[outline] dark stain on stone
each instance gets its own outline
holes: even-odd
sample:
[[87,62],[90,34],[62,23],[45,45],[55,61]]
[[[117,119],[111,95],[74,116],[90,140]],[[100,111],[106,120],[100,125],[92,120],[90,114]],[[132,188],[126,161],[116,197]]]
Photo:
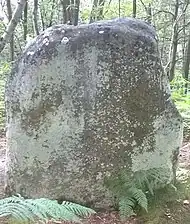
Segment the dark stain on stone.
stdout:
[[[47,84],[47,86],[43,85],[41,89],[41,98],[42,97],[41,101],[37,106],[37,107],[30,110],[31,111],[24,110],[26,111],[22,111],[22,117],[21,122],[22,120],[21,126],[29,135],[33,134],[33,130],[38,131],[42,123],[45,122],[46,114],[55,112],[55,114],[57,109],[62,103],[62,94],[61,90],[57,90],[56,86],[49,87]],[[40,93],[39,92],[40,90],[37,90],[33,92],[33,96],[34,98],[38,96],[39,96]],[[51,92],[49,89],[50,87],[52,90]],[[46,93],[48,92],[49,94]]]

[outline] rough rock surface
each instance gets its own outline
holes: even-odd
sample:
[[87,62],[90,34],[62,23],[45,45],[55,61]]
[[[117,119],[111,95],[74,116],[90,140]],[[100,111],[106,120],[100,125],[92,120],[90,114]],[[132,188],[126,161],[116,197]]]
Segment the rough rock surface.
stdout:
[[64,197],[80,203],[93,203],[98,207],[109,205],[111,197],[103,185],[104,177],[117,172],[123,168],[134,171],[159,167],[168,167],[174,170],[178,153],[182,138],[182,120],[170,97],[169,83],[166,76],[163,72],[157,47],[157,40],[155,32],[152,27],[142,21],[126,18],[75,27],[62,25],[58,25],[46,30],[31,43],[13,69],[8,81],[6,93],[7,133],[8,142],[6,176],[6,189],[32,197],[44,197],[55,198]]

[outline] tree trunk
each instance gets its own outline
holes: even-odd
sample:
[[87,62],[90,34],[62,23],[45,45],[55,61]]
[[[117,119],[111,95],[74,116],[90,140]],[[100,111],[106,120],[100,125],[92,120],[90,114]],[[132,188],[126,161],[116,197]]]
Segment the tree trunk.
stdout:
[[176,0],[175,7],[174,15],[173,20],[173,32],[170,47],[169,58],[168,63],[166,67],[167,68],[169,69],[167,73],[168,75],[169,80],[172,81],[175,75],[175,69],[177,53],[178,43],[178,35],[179,37],[178,28],[178,23],[177,18],[178,20],[179,4],[179,0]]
[[14,13],[11,20],[10,21],[5,31],[0,39],[0,53],[2,52],[8,42],[10,41],[14,31],[18,23],[19,22],[23,11],[27,0],[20,0],[18,3]]
[[103,20],[103,11],[105,3],[105,0],[99,0],[98,12],[97,16],[97,20]]
[[[11,61],[14,61],[14,37],[12,33],[10,43],[10,57]],[[12,18],[12,13],[11,0],[7,0],[7,6],[8,20],[10,22]]]
[[175,75],[175,69],[177,54],[179,39],[179,35],[180,31],[178,27],[179,20],[184,16],[189,4],[189,0],[187,0],[184,4],[182,11],[182,12],[179,16],[179,10],[180,4],[181,4],[179,0],[176,0],[175,4],[175,8],[173,16],[173,30],[171,42],[170,47],[169,58],[168,63],[166,66],[166,70],[169,66],[169,70],[167,72],[168,76],[170,81],[172,81]]
[[44,18],[43,11],[43,4],[44,4],[43,0],[41,0],[40,9],[40,15],[41,19],[42,29],[44,31],[46,27],[45,26]]
[[79,15],[79,14],[80,0],[75,0],[74,16],[74,20],[73,18],[74,22],[73,20],[73,25],[76,26],[78,25]]
[[151,3],[149,3],[147,11],[147,19],[148,23],[150,23],[151,25],[152,21],[152,8]]
[[93,4],[90,17],[90,23],[91,23],[97,20],[102,20],[103,18],[103,11],[105,3],[105,0],[94,0],[93,3]]
[[23,34],[25,42],[27,38],[27,32],[28,34],[27,29],[27,24],[28,26],[27,22],[28,10],[28,4],[27,2],[24,9],[24,13],[23,28]]
[[182,58],[183,62],[183,66],[184,68],[185,59],[185,55],[186,41],[186,19],[184,14],[183,16],[183,25],[182,30],[183,34],[181,35],[183,35],[182,44],[182,57],[183,59]]
[[175,73],[176,58],[177,56],[178,40],[178,31],[176,26],[174,29],[173,37],[172,46],[173,50],[172,48],[170,63],[168,76],[170,81],[172,81],[174,79]]
[[133,18],[136,18],[136,13],[137,7],[136,0],[133,0]]
[[72,9],[72,2],[69,1],[71,0],[63,0],[61,1],[62,5],[63,19],[63,23],[66,24],[72,24],[72,11],[71,13]]
[[90,22],[88,23],[91,23],[95,21],[96,19],[96,15],[98,4],[98,0],[94,0],[93,3],[93,4],[90,16]]
[[38,20],[38,0],[34,0],[33,16],[33,24],[34,32],[36,36],[39,35]]
[[118,5],[119,19],[121,16],[121,0],[119,0]]
[[48,27],[51,27],[53,23],[53,19],[55,6],[55,0],[53,0],[52,5],[51,11],[50,20]]
[[[184,72],[184,77],[188,82],[189,76],[190,60],[190,30],[189,32],[188,39],[188,43],[187,43],[185,55],[184,66],[184,71],[183,74]],[[187,94],[188,88],[188,84],[186,81],[185,88],[185,94]]]
[[62,0],[61,4],[62,2],[62,7],[63,19],[63,23],[66,24],[67,22],[67,4],[68,0],[67,2],[63,0]]
[[75,9],[74,11],[75,4],[75,0],[70,0],[70,1],[67,12],[68,14],[68,23],[69,25],[73,25],[74,23],[74,13]]

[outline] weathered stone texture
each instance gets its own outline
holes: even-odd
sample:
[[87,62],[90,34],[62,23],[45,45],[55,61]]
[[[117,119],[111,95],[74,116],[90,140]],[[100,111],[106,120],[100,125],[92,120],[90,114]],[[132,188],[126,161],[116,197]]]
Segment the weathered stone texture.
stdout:
[[10,75],[7,85],[6,98],[8,147],[7,156],[7,184],[12,191],[25,194],[31,197],[41,197],[58,198],[62,196],[78,202],[94,202],[96,206],[104,206],[109,203],[110,198],[103,185],[103,178],[125,167],[133,171],[158,167],[168,167],[172,169],[182,138],[182,123],[180,115],[171,100],[168,80],[163,72],[157,48],[157,41],[155,32],[152,27],[141,21],[132,19],[118,19],[87,25],[82,25],[78,27],[59,25],[48,29],[35,39],[33,43],[27,48]]

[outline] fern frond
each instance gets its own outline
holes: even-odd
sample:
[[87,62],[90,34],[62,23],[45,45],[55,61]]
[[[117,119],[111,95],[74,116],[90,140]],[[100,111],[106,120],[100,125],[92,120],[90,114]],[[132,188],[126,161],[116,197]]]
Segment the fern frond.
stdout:
[[154,194],[154,190],[165,187],[171,180],[170,179],[170,175],[169,177],[170,172],[168,168],[154,168],[147,170],[143,170],[135,172],[134,175],[133,182],[133,186],[134,186],[145,191],[148,190],[153,196]]
[[95,211],[89,208],[82,206],[78,204],[73,203],[71,202],[63,201],[61,205],[69,211],[73,213],[71,214],[76,214],[78,216],[82,217],[86,217],[90,215],[95,214]]
[[142,208],[147,212],[148,210],[148,202],[147,197],[145,193],[150,192],[152,196],[153,194],[154,196],[154,191],[164,187],[168,185],[171,181],[170,173],[171,173],[169,168],[151,168],[153,169],[145,170],[141,170],[133,173],[129,172],[123,171],[115,178],[111,178],[107,183],[110,183],[106,186],[115,194],[119,203],[119,209],[122,217],[130,216],[132,214],[133,216],[135,206],[138,205]]
[[8,198],[0,200],[0,216],[5,216],[6,213],[11,214],[12,217],[18,220],[22,220],[26,222],[26,221],[30,220],[34,221],[33,217],[33,213],[30,210],[30,208],[26,202],[21,198],[10,197],[12,198]]
[[46,221],[48,220],[49,216],[47,210],[47,208],[42,204],[38,203],[38,201],[37,201],[38,199],[23,199],[22,205],[23,203],[28,209],[29,210],[32,212],[33,216],[41,220]]
[[0,201],[0,217],[4,217],[6,216],[16,221],[26,223],[35,223],[36,219],[41,221],[41,223],[45,223],[49,220],[56,221],[69,221],[81,223],[80,220],[79,216],[81,217],[85,217],[87,216],[95,213],[95,211],[93,210],[77,204],[68,202],[64,202],[60,205],[56,200],[52,200],[44,198],[38,199],[25,199],[22,197],[19,197],[13,196],[8,198],[2,199]]
[[23,198],[19,196],[10,196],[12,197],[5,198],[0,200],[0,205],[9,203],[13,202],[11,203],[16,203],[21,201],[22,199],[23,201]]
[[119,211],[121,219],[123,220],[128,217],[135,215],[137,214],[134,213],[134,209],[136,205],[136,201],[132,198],[126,197],[124,197],[120,199],[119,204]]
[[[58,204],[56,200],[53,200],[42,198],[38,199],[36,199],[31,202],[42,209],[41,210],[41,211],[45,211],[48,217],[51,217],[51,219],[56,220],[71,221],[80,223],[80,219],[79,218],[75,213],[70,211],[67,209],[66,209],[59,204]],[[32,200],[31,198],[30,200]]]
[[141,189],[134,188],[129,190],[131,193],[132,198],[137,202],[137,204],[147,212],[148,212],[148,202],[147,198],[145,194]]
[[150,182],[149,181],[147,175],[148,174],[144,171],[143,170],[135,172],[132,180],[132,185],[137,188],[141,189],[145,189],[146,187],[146,183]]
[[170,182],[170,172],[169,168],[151,168],[153,169],[149,169],[147,173],[147,174],[149,177],[149,179],[153,178],[154,179],[161,183],[168,183],[169,180]]

